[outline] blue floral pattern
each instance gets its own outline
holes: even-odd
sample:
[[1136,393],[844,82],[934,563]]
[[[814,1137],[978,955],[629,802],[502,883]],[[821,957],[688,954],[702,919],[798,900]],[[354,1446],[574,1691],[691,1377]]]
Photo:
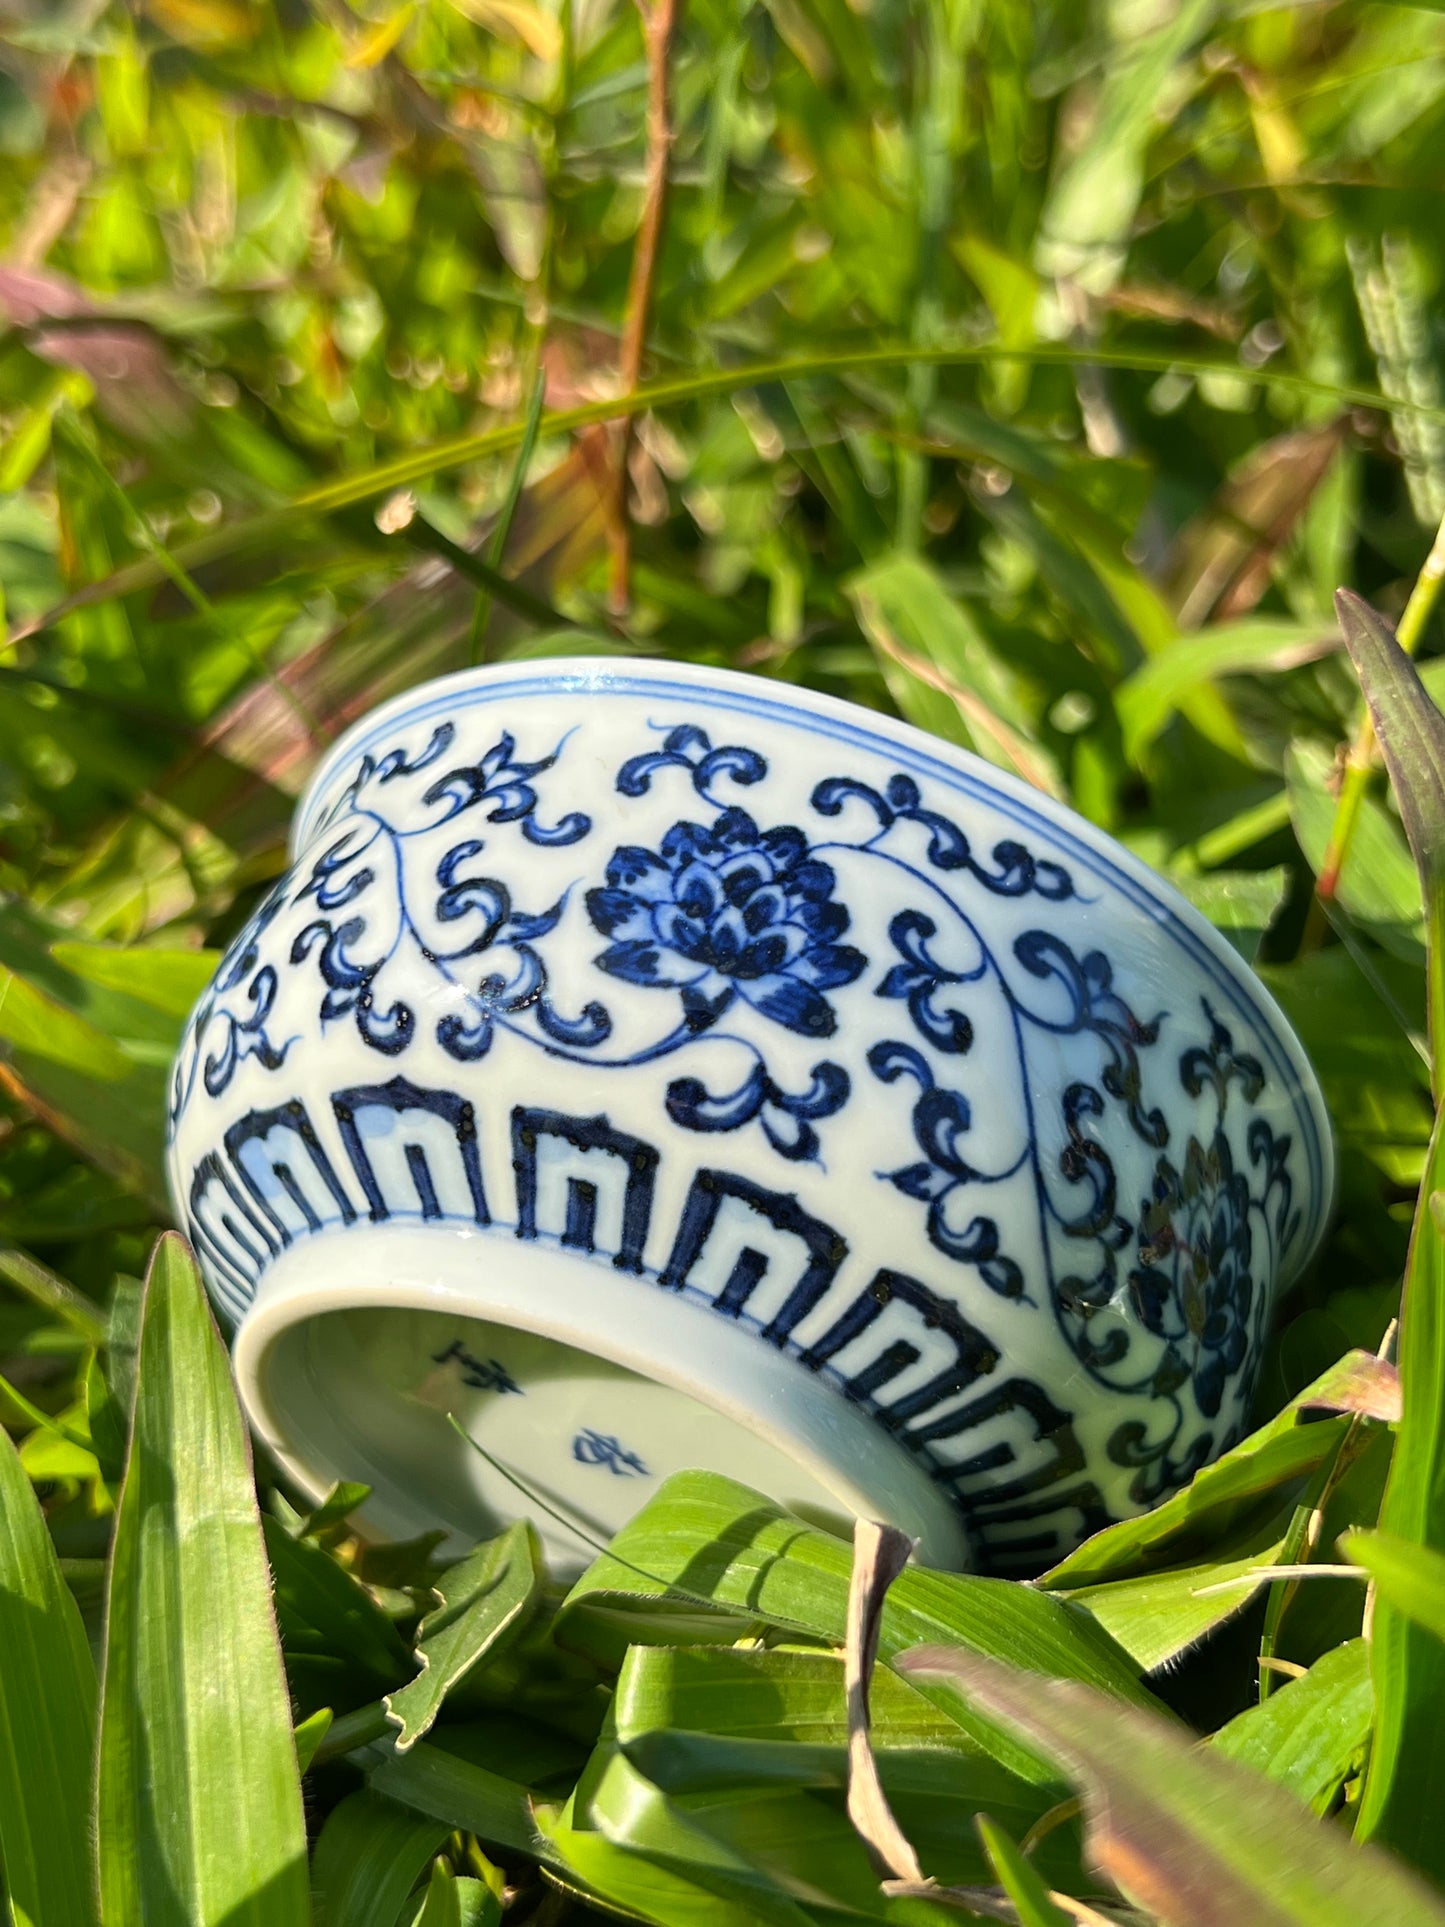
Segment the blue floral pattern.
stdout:
[[772,1020],[806,1037],[826,1040],[837,1029],[834,1009],[822,993],[854,982],[867,965],[863,952],[839,941],[850,925],[849,912],[834,897],[834,870],[811,855],[805,833],[791,824],[761,832],[748,812],[734,806],[724,811],[711,828],[689,821],[678,822],[665,834],[658,854],[630,845],[617,850],[608,864],[606,886],[587,893],[586,904],[592,923],[613,942],[596,960],[599,968],[632,984],[678,988],[689,1028],[697,1033],[715,1024],[737,996]]
[[[1075,1350],[1096,1381],[1114,1391],[1146,1395],[1173,1415],[1165,1432],[1132,1419],[1118,1428],[1109,1447],[1115,1462],[1138,1468],[1131,1492],[1143,1504],[1186,1482],[1208,1458],[1237,1440],[1240,1418],[1221,1436],[1214,1426],[1190,1432],[1186,1397],[1204,1421],[1217,1421],[1229,1398],[1242,1416],[1260,1356],[1268,1301],[1266,1285],[1300,1226],[1287,1164],[1292,1140],[1261,1117],[1251,1119],[1246,1136],[1247,1169],[1239,1164],[1227,1126],[1234,1092],[1253,1104],[1265,1086],[1264,1070],[1256,1058],[1236,1050],[1231,1032],[1205,1000],[1201,1005],[1209,1042],[1186,1049],[1179,1059],[1179,1084],[1193,1098],[1210,1097],[1216,1110],[1212,1132],[1188,1135],[1181,1160],[1158,1156],[1149,1189],[1132,1218],[1119,1213],[1113,1173],[1097,1152],[1091,1177],[1098,1209],[1065,1228],[1070,1238],[1093,1250],[1099,1267],[1092,1278],[1060,1276],[1055,1296]],[[1122,1320],[1118,1312],[1121,1254],[1127,1267],[1122,1296],[1133,1317]]]
[[1207,1147],[1191,1135],[1180,1170],[1166,1158],[1159,1159],[1152,1193],[1140,1205],[1137,1261],[1129,1275],[1130,1294],[1145,1327],[1166,1341],[1169,1361],[1158,1379],[1161,1386],[1191,1382],[1200,1411],[1209,1419],[1218,1416],[1225,1390],[1244,1364],[1249,1345],[1255,1290],[1252,1274],[1253,1236],[1247,1175],[1235,1168],[1227,1136],[1218,1130]]

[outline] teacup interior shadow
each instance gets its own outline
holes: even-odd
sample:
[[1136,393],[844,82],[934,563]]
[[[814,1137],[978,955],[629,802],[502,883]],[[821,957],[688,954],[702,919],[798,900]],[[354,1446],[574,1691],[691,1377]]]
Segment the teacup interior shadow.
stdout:
[[546,1336],[450,1312],[401,1307],[363,1307],[317,1313],[282,1332],[266,1356],[266,1397],[289,1415],[292,1451],[320,1477],[362,1480],[374,1488],[361,1520],[376,1536],[403,1538],[437,1525],[448,1527],[457,1551],[519,1516],[532,1516],[559,1577],[577,1572],[672,1473],[694,1467],[717,1470],[773,1497],[834,1532],[851,1530],[838,1498],[785,1453],[738,1421],[679,1390]]

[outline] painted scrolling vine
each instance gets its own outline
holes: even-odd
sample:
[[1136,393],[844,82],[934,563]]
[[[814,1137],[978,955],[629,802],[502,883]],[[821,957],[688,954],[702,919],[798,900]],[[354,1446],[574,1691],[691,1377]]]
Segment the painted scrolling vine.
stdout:
[[[1241,1168],[1226,1128],[1231,1104],[1257,1100],[1266,1075],[1208,1004],[1172,1072],[1188,1097],[1210,1101],[1214,1128],[1178,1146],[1144,1079],[1171,1075],[1156,1059],[1162,1023],[1127,1006],[1103,950],[1075,951],[1054,926],[1077,891],[1069,870],[1008,839],[981,856],[958,824],[924,805],[917,782],[900,772],[881,788],[830,776],[811,791],[812,824],[763,824],[735,798],[766,783],[769,763],[754,748],[714,745],[699,726],[676,726],[617,770],[616,791],[636,800],[666,781],[698,799],[651,848],[625,844],[552,904],[526,908],[487,866],[488,838],[507,828],[543,849],[585,845],[595,832],[584,812],[546,813],[539,792],[567,746],[529,762],[505,732],[476,763],[448,761],[456,727],[443,722],[420,753],[367,756],[324,824],[325,845],[301,880],[286,878],[234,940],[177,1067],[171,1122],[178,1122],[198,1082],[218,1097],[247,1059],[276,1072],[298,1038],[275,1034],[281,969],[315,971],[320,1025],[347,1021],[382,1058],[403,1056],[426,1020],[442,1050],[462,1065],[481,1061],[503,1033],[572,1062],[617,1069],[677,1058],[665,1105],[675,1125],[700,1134],[759,1129],[782,1160],[820,1161],[827,1126],[856,1096],[849,1071],[826,1051],[839,1026],[833,994],[861,981],[898,1010],[898,1034],[874,1043],[865,1060],[873,1080],[910,1088],[915,1159],[880,1175],[920,1209],[931,1246],[1008,1300],[1043,1289],[1074,1355],[1099,1387],[1155,1401],[1167,1423],[1122,1422],[1109,1447],[1114,1461],[1135,1468],[1133,1496],[1142,1503],[1185,1481],[1225,1440],[1186,1424],[1185,1390],[1205,1421],[1215,1421],[1257,1350],[1265,1287],[1296,1227],[1286,1137],[1253,1118]],[[1050,1037],[1087,1041],[1096,1068],[1064,1089],[1051,1160],[1033,1116],[1021,1152],[1002,1170],[975,1161],[971,1102],[950,1075],[976,1044],[968,1000],[986,990],[1004,999],[1023,1091],[1030,1091],[1029,1050]],[[882,865],[903,906],[887,922],[890,956],[872,959],[858,944],[836,869],[843,854]],[[596,942],[597,994],[569,1008],[551,983],[547,946],[577,891]],[[1043,1278],[1028,1277],[988,1209],[989,1189],[1023,1174],[1037,1199]],[[1095,1127],[1112,1109],[1155,1158],[1147,1195],[1127,1198]],[[970,910],[988,899],[1037,900],[1041,916],[1000,954]],[[790,1088],[768,1063],[771,1026],[819,1046],[805,1088]],[[617,996],[655,992],[655,1036],[624,1051],[615,1042]],[[719,1090],[700,1073],[718,1041],[748,1065],[742,1078]],[[419,965],[435,979],[434,1018],[419,1016],[413,989]],[[285,909],[304,919],[280,959],[270,930]]]

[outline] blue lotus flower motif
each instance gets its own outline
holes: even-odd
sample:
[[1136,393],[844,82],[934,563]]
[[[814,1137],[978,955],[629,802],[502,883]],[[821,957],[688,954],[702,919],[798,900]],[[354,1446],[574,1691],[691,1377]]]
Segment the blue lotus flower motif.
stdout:
[[585,905],[595,927],[613,942],[596,960],[600,968],[633,984],[680,989],[687,1026],[697,1033],[713,1024],[737,997],[779,1024],[812,1039],[827,1038],[836,1030],[836,1015],[823,992],[855,982],[867,963],[862,951],[838,941],[850,926],[849,911],[832,898],[836,880],[832,867],[811,855],[806,835],[790,824],[761,831],[747,811],[730,807],[709,827],[686,821],[673,824],[656,853],[637,846],[621,846],[608,864],[605,887],[588,892]]
[[1218,1130],[1207,1147],[1190,1136],[1181,1172],[1163,1157],[1157,1163],[1152,1196],[1145,1200],[1139,1226],[1139,1264],[1130,1272],[1130,1289],[1146,1328],[1168,1342],[1171,1364],[1164,1373],[1176,1385],[1191,1381],[1200,1412],[1211,1419],[1218,1414],[1227,1387],[1246,1363],[1256,1293],[1252,1273],[1251,1201],[1247,1179],[1235,1167],[1228,1139]]

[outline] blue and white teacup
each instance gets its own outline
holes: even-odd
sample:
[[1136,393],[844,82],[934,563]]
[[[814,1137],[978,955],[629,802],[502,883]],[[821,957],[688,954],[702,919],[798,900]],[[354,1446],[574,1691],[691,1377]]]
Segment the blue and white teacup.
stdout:
[[899,723],[807,691],[705,668],[602,659],[522,663],[458,674],[406,694],[356,724],[327,757],[297,810],[290,869],[231,946],[188,1027],[174,1072],[169,1166],[175,1204],[234,1337],[237,1378],[254,1426],[306,1491],[357,1478],[374,1487],[362,1523],[398,1537],[438,1524],[467,1542],[529,1509],[564,1566],[624,1522],[667,1474],[691,1465],[719,1469],[813,1515],[882,1517],[917,1535],[930,1562],[1027,1573],[1177,1487],[1243,1431],[1274,1295],[1311,1255],[1332,1202],[1332,1146],[1321,1094],[1298,1042],[1253,973],[1189,904],[1104,834],[997,769]]

